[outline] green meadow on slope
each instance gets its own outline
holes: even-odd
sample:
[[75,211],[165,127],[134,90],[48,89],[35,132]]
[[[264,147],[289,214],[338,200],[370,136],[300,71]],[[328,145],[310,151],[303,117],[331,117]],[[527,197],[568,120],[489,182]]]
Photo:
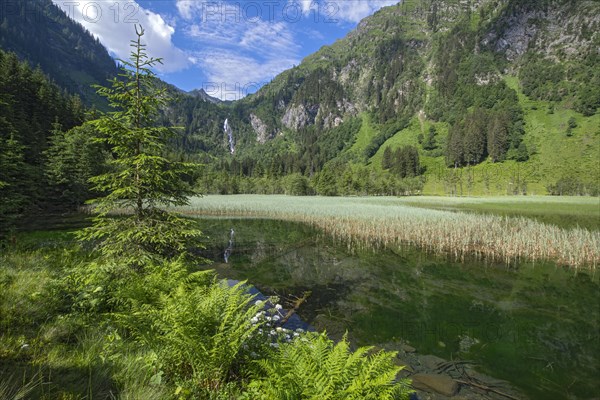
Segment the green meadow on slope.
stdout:
[[[425,169],[426,183],[422,193],[441,195],[448,193],[448,187],[456,186],[455,194],[461,195],[547,194],[549,185],[555,184],[558,180],[579,181],[591,184],[600,180],[600,113],[587,117],[572,110],[544,101],[531,100],[523,94],[515,77],[508,76],[504,79],[510,87],[517,91],[520,104],[524,110],[525,130],[524,141],[531,153],[529,160],[522,162],[508,160],[498,164],[487,161],[477,165],[456,170],[447,169],[443,154],[436,157],[421,148],[421,161]],[[409,145],[419,147],[418,134],[424,135],[432,125],[436,127],[438,143],[444,143],[447,135],[447,124],[431,121],[417,116],[412,118],[408,127],[387,140],[370,160],[373,168],[380,170],[384,149],[389,146],[393,148]],[[569,118],[574,118],[578,126],[572,130],[572,136],[567,135]]]

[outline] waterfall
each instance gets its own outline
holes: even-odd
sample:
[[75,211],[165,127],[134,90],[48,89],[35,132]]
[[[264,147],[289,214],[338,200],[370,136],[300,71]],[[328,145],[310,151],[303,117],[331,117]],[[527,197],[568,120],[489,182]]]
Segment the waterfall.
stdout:
[[224,132],[227,133],[230,152],[232,154],[234,154],[235,150],[235,142],[232,129],[228,121],[228,119],[225,119],[224,124]]

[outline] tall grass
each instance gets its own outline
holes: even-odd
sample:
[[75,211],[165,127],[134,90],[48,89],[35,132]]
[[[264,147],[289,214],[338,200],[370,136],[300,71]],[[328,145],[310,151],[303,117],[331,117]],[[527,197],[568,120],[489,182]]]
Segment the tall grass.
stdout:
[[0,378],[0,399],[5,400],[23,400],[29,398],[32,391],[41,384],[39,377],[35,376],[26,381],[20,380],[13,376],[7,377],[5,376]]
[[240,195],[236,196],[210,196],[192,199],[190,205],[179,209],[182,213],[193,216],[216,216],[266,218],[306,223],[321,229],[326,233],[350,246],[384,246],[413,245],[431,252],[452,255],[458,258],[473,256],[509,263],[521,260],[549,260],[578,269],[583,268],[594,271],[600,260],[600,232],[580,228],[566,229],[521,217],[510,217],[417,208],[408,206],[393,198],[341,198]]

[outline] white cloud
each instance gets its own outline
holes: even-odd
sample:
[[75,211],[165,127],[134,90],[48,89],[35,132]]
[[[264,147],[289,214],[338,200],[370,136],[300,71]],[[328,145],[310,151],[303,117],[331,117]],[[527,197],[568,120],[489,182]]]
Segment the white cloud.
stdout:
[[207,78],[203,88],[211,95],[226,100],[237,99],[251,92],[283,71],[300,62],[300,48],[289,23],[268,18],[268,12],[273,17],[274,9],[244,8],[246,3],[211,2],[207,3],[185,0],[178,0],[177,5],[181,17],[185,19],[187,24],[185,32],[197,49],[193,56],[196,65]]
[[296,3],[299,3],[304,13],[307,14],[311,11],[310,10],[315,8],[318,7],[316,2],[313,0],[300,0]]
[[334,18],[338,18],[350,22],[358,22],[383,7],[393,5],[398,3],[398,0],[338,0],[333,2],[338,8]]
[[282,71],[291,68],[298,60],[291,58],[275,58],[263,60],[258,60],[251,56],[240,55],[237,51],[223,50],[213,50],[197,53],[198,66],[207,74],[207,78],[201,87],[210,95],[225,100],[237,100],[255,91],[273,78]]
[[179,0],[176,2],[176,6],[180,15],[184,18],[187,19],[191,19],[192,15],[192,10],[194,6],[194,2],[193,1]]
[[305,15],[317,13],[321,20],[327,22],[347,22],[356,23],[383,7],[396,4],[400,1],[398,0],[308,0],[289,0],[289,4],[295,4],[299,5]]
[[128,0],[112,0],[108,2],[81,0],[76,1],[64,0],[52,0],[55,4],[64,10],[71,18],[80,23],[106,46],[110,52],[122,59],[128,59],[131,50],[129,41],[135,38],[134,24],[141,24],[145,30],[144,42],[148,44],[147,52],[151,57],[164,59],[164,65],[157,65],[157,70],[164,73],[178,71],[186,68],[190,63],[188,55],[173,44],[172,37],[176,29],[165,21],[162,16],[151,11],[144,9],[134,1]]

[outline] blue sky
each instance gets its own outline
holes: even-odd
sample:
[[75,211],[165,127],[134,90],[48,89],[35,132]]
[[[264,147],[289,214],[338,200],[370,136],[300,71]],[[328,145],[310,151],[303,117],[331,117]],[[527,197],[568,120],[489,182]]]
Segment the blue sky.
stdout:
[[300,63],[304,57],[346,35],[362,19],[382,7],[395,3],[399,0],[262,0],[256,1],[204,0],[52,0],[70,16],[82,24],[104,44],[114,57],[127,58],[129,53],[129,40],[134,37],[134,23],[142,24],[145,29],[149,55],[164,58],[164,64],[157,69],[158,76],[186,91],[203,88],[206,92],[221,99],[234,100],[253,92],[284,70]]

